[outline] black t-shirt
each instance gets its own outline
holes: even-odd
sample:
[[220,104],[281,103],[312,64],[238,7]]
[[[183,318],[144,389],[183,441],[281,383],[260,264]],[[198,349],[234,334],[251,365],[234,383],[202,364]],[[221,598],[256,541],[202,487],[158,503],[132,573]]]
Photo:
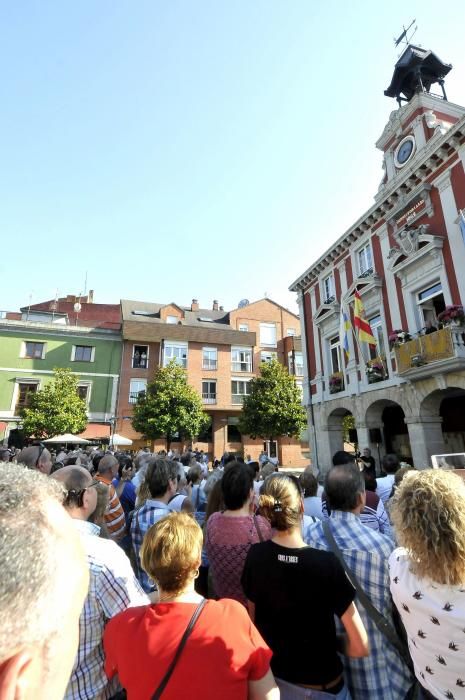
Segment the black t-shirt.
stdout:
[[291,548],[280,546],[270,540],[252,545],[248,553],[242,576],[242,585],[247,598],[255,604],[255,624],[273,652],[271,667],[275,676],[291,683],[322,684],[330,682],[342,673],[342,664],[336,651],[336,633],[334,615],[341,617],[355,598],[355,591],[334,554],[309,547]]

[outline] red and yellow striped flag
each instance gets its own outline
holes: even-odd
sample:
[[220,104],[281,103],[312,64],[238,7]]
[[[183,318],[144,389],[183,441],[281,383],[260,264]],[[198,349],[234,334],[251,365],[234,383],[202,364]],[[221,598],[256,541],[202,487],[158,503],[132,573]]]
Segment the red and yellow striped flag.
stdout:
[[359,342],[367,342],[369,345],[376,346],[376,341],[372,333],[370,325],[363,314],[365,314],[363,304],[360,296],[357,290],[355,291],[354,310],[354,326],[358,331]]

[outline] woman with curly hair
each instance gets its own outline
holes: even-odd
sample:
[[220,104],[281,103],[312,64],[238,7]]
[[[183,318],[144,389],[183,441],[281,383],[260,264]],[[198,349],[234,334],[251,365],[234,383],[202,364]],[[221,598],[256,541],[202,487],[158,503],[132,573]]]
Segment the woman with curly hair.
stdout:
[[391,515],[400,547],[393,551],[389,561],[392,596],[405,627],[416,676],[422,688],[423,698],[465,700],[465,482],[454,472],[439,470],[409,471],[396,490],[392,500]]

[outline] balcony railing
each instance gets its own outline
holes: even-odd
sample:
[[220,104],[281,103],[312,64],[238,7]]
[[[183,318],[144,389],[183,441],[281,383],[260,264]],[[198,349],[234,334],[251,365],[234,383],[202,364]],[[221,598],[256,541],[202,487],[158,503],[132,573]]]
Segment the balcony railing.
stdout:
[[427,335],[422,335],[405,343],[396,345],[394,349],[398,374],[402,375],[412,370],[428,365],[428,372],[432,364],[454,359],[465,359],[465,326],[448,326]]
[[240,394],[232,394],[231,401],[232,404],[235,405],[239,405],[243,403],[244,397],[246,395]]
[[208,404],[216,404],[217,400],[216,398],[216,394],[208,393],[203,393],[202,395],[202,399],[203,403]]
[[202,367],[202,369],[207,370],[216,370],[217,368],[217,361],[218,360],[214,359],[203,358]]
[[133,357],[132,362],[132,368],[146,369],[148,365],[148,361],[147,358]]
[[252,366],[250,362],[238,362],[232,361],[231,366],[232,372],[251,372],[252,370]]
[[134,404],[136,403],[139,397],[145,394],[145,392],[143,391],[140,391],[136,392],[130,392],[129,395],[129,403]]

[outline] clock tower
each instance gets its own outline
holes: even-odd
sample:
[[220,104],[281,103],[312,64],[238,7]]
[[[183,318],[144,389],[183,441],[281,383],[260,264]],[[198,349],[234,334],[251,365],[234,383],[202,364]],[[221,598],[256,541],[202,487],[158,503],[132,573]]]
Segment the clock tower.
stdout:
[[[443,136],[465,113],[465,108],[447,101],[444,80],[453,66],[440,60],[435,53],[409,43],[396,63],[391,82],[384,94],[397,100],[399,108],[391,113],[388,123],[376,144],[384,154],[383,167],[385,172],[376,199],[382,196],[387,186],[393,184],[394,180],[404,178],[407,170],[418,168],[419,162],[427,156],[431,141]],[[435,94],[432,90],[435,85],[440,94]]]

